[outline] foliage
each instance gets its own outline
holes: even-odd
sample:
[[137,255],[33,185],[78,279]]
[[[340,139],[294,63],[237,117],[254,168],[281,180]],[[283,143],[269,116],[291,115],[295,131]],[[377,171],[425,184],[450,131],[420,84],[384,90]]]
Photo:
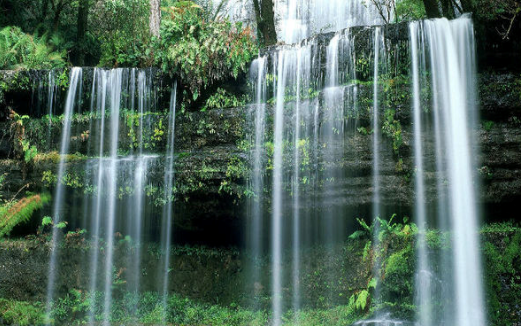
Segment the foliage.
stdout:
[[425,18],[426,16],[423,0],[397,0],[396,3],[395,14],[395,18],[396,22],[404,21],[417,20]]
[[521,295],[521,230],[510,223],[492,225],[484,228],[482,232],[485,236],[484,253],[485,258],[487,290],[487,298],[489,309],[490,323],[496,325],[512,325],[519,321],[520,316],[518,306]]
[[12,201],[0,207],[0,238],[10,233],[15,226],[29,221],[35,211],[43,207],[43,205],[50,201],[50,196],[47,194],[43,194],[39,195],[35,195],[24,198],[18,201]]
[[216,92],[207,99],[205,105],[201,111],[205,111],[209,109],[213,109],[230,108],[244,106],[247,101],[245,97],[238,97],[232,93],[229,92],[219,87]]
[[25,115],[20,116],[16,112],[12,112],[12,116],[13,120],[10,127],[14,138],[14,148],[17,156],[21,159],[23,158],[23,162],[25,163],[24,168],[25,169],[27,168],[27,164],[31,163],[36,156],[38,152],[37,148],[29,142],[26,132],[25,124],[28,119],[29,121],[29,116]]
[[382,129],[384,135],[388,137],[392,140],[393,148],[395,154],[398,155],[401,147],[403,144],[402,129],[400,121],[396,117],[395,119],[396,111],[393,109],[386,109],[384,113],[384,119]]
[[38,302],[32,303],[21,301],[16,301],[4,299],[0,298],[0,321],[8,325],[18,325],[22,326],[27,325],[39,325],[44,324],[44,306]]
[[53,41],[56,45],[59,41],[56,35],[49,38],[48,33],[41,36],[25,34],[19,27],[12,26],[8,26],[0,30],[0,69],[18,69],[22,68],[27,69],[47,69],[64,67],[66,63],[65,56],[67,52],[58,50],[52,45]]
[[503,40],[509,39],[512,35],[516,21],[518,22],[521,15],[521,2],[517,0],[474,0],[474,5],[473,7],[477,20],[487,22],[487,25],[500,25],[496,27],[497,33],[501,36]]
[[[120,297],[114,300],[109,321],[114,324],[164,324],[201,326],[206,325],[222,326],[265,325],[270,323],[270,317],[266,312],[245,310],[233,303],[228,306],[213,305],[199,302],[173,294],[168,297],[166,309],[163,304],[163,299],[158,293],[146,292],[141,294],[133,293],[125,293]],[[78,290],[71,290],[69,294],[59,299],[53,303],[49,322],[53,323],[79,325],[88,321],[88,314],[93,313],[95,322],[102,322],[104,318],[104,311],[103,307],[104,297],[102,292],[90,293],[84,293]],[[326,310],[319,309],[311,310],[303,310],[296,313],[289,311],[283,318],[285,325],[300,325],[304,326],[325,325],[350,325],[364,315],[349,304]],[[38,312],[41,319],[42,307],[36,303],[35,307],[27,306]],[[363,300],[359,300],[361,305]]]
[[240,72],[246,71],[247,65],[257,53],[257,48],[253,38],[253,31],[248,27],[244,29],[240,23],[234,24],[226,20],[212,21],[205,20],[200,6],[191,1],[179,1],[170,7],[164,8],[164,13],[161,24],[161,38],[158,42],[156,52],[156,61],[164,71],[180,77],[184,84],[188,85],[193,100],[197,100],[202,91],[212,85],[230,78],[237,78]]
[[149,29],[149,11],[150,9],[148,0],[114,0],[110,1],[98,1],[93,9],[95,13],[92,17],[93,32],[97,37],[101,45],[101,53],[100,66],[117,67],[130,67],[150,66],[152,63],[151,41],[152,41]]

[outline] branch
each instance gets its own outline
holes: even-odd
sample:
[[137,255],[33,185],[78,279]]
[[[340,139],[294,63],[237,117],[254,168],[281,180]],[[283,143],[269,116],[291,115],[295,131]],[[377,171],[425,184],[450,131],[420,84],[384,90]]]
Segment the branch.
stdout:
[[514,22],[521,11],[521,6],[520,8],[519,6],[514,9],[514,16],[509,19],[510,18],[504,17],[502,17],[508,20],[510,20],[508,28],[504,33],[502,33],[498,31],[499,34],[503,36],[502,39],[505,40],[509,39],[509,35],[512,29]]
[[461,13],[459,14],[463,14],[463,10],[460,6],[455,0],[451,0],[452,5]]

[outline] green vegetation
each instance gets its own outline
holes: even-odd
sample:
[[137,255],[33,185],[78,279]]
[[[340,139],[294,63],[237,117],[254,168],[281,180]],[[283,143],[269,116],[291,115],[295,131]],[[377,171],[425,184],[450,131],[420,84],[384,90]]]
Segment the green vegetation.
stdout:
[[[219,326],[266,325],[271,319],[267,313],[260,311],[255,312],[241,308],[234,304],[223,306],[200,303],[174,294],[168,298],[166,309],[163,305],[161,296],[156,293],[147,292],[140,295],[133,293],[126,293],[119,299],[114,302],[109,321],[112,323],[142,325],[161,324],[165,321],[174,325],[186,325],[199,326],[208,325]],[[30,325],[43,323],[45,321],[55,324],[81,325],[88,322],[88,313],[93,312],[95,321],[100,322],[104,320],[103,309],[103,301],[104,297],[102,293],[87,294],[77,290],[71,290],[68,294],[53,303],[50,318],[45,318],[45,307],[40,303],[32,303],[0,299],[0,313],[4,315],[4,320],[10,324]],[[306,326],[323,325],[343,325],[350,324],[357,320],[361,315],[348,306],[340,306],[332,309],[322,310],[304,310],[297,313],[289,312],[283,317],[284,325],[302,325]]]
[[493,224],[485,227],[482,231],[484,241],[485,270],[487,286],[487,301],[489,308],[490,322],[495,325],[508,325],[515,324],[519,319],[518,311],[519,299],[521,295],[521,229],[511,223],[503,223],[501,224]]
[[239,73],[247,68],[246,66],[258,52],[257,47],[253,39],[253,32],[249,27],[243,28],[241,24],[233,24],[225,20],[207,21],[200,6],[191,1],[180,1],[165,10],[161,25],[161,37],[156,55],[156,62],[161,66],[163,70],[180,77],[189,87],[193,100],[197,100],[202,91],[215,83],[224,81],[229,78],[237,78]]
[[423,0],[396,0],[396,11],[395,16],[396,22],[415,20],[426,18],[426,14],[424,5]]
[[57,50],[60,40],[56,35],[50,38],[45,34],[41,36],[25,34],[19,27],[9,26],[0,30],[0,69],[40,69],[59,68],[64,67],[66,63],[65,56],[65,51],[61,51]]
[[205,111],[211,109],[217,109],[239,107],[247,105],[247,100],[246,96],[239,97],[230,92],[227,91],[219,87],[216,92],[207,99],[205,105],[201,111]]
[[32,303],[28,302],[9,300],[0,298],[0,314],[2,322],[11,325],[18,325],[22,326],[29,325],[40,325],[44,323],[44,314],[45,310],[43,305],[41,303],[37,302]]
[[149,29],[149,22],[150,8],[148,0],[114,0],[112,1],[104,1],[96,8],[96,12],[91,15],[92,23],[97,40],[101,45],[101,54],[99,65],[107,67],[145,67],[153,65],[153,59],[152,40]]
[[50,196],[46,194],[42,194],[40,195],[35,195],[29,196],[17,201],[15,200],[11,200],[0,207],[0,238],[10,234],[14,227],[30,220],[35,211],[43,207],[43,205],[50,201]]

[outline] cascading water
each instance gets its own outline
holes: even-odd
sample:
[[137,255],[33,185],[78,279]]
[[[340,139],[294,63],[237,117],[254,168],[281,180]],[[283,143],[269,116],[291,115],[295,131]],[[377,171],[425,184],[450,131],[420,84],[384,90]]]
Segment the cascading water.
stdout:
[[[53,216],[55,226],[64,221],[63,215],[77,210],[69,205],[79,205],[82,217],[67,219],[68,225],[84,227],[90,236],[88,240],[90,245],[84,265],[89,272],[85,287],[92,297],[88,311],[89,324],[110,324],[115,283],[134,293],[152,289],[148,284],[143,290],[142,278],[149,266],[143,265],[143,242],[159,238],[153,221],[147,219],[152,210],[147,189],[152,189],[151,176],[159,166],[164,166],[164,189],[173,190],[176,86],[172,90],[170,107],[168,111],[168,124],[164,130],[168,135],[165,157],[153,152],[154,141],[149,134],[153,120],[160,113],[155,113],[156,93],[152,79],[152,71],[133,69],[93,70],[89,110],[84,109],[81,88],[83,77],[81,68],[72,68],[69,89],[63,117],[62,140],[60,150],[60,163],[57,175]],[[68,161],[68,156],[77,149],[78,141],[72,136],[71,127],[76,115],[89,114],[88,130],[82,130],[81,145],[88,155],[85,160],[83,184],[86,190],[80,197],[65,191],[66,181],[70,177],[68,169],[74,169],[78,166]],[[166,298],[168,288],[172,224],[173,218],[172,195],[165,191],[161,201],[164,205],[162,247],[163,267],[158,270],[160,283],[152,290],[158,290]],[[56,244],[61,240],[59,228],[53,229],[53,248],[51,255],[47,296],[47,312],[50,312],[57,292],[56,285],[62,273],[59,269],[60,249]],[[127,132],[131,140],[130,147],[125,148],[120,135]],[[115,255],[123,243],[130,247],[123,257]],[[162,118],[155,124],[161,128]]]
[[[291,46],[286,45],[256,60],[252,67],[252,79],[255,85],[255,104],[251,115],[254,122],[251,184],[254,195],[249,207],[249,248],[256,261],[260,261],[269,244],[263,242],[269,228],[272,325],[283,325],[286,310],[293,310],[295,321],[299,322],[299,312],[312,304],[304,292],[313,285],[307,284],[311,267],[306,265],[304,251],[315,246],[324,248],[326,266],[333,266],[337,247],[345,241],[350,221],[363,214],[367,217],[383,217],[384,212],[382,191],[386,178],[384,165],[386,141],[382,131],[382,113],[388,109],[385,94],[387,54],[385,28],[377,27],[370,29],[348,29],[337,32],[326,45],[314,38]],[[160,201],[165,204],[159,214],[154,214],[147,199],[148,190],[153,188],[151,174],[160,169],[162,185],[170,191],[175,187],[175,144],[176,86],[171,90],[168,114],[166,153],[158,154],[147,145],[156,96],[150,72],[136,69],[94,70],[90,102],[90,117],[85,144],[71,146],[71,124],[81,105],[82,69],[75,68],[71,70],[70,85],[63,118],[62,141],[53,215],[55,226],[62,220],[62,212],[75,202],[82,201],[84,226],[88,229],[92,243],[85,264],[89,272],[88,289],[91,294],[103,293],[91,301],[89,324],[110,324],[116,283],[137,294],[150,286],[142,283],[143,275],[147,274],[143,245],[152,236],[146,233],[159,233],[161,258],[153,288],[162,295],[164,307],[170,290],[171,250],[174,214],[173,192],[159,193]],[[473,78],[475,64],[472,25],[468,17],[451,22],[442,19],[409,25],[413,100],[412,140],[414,148],[414,217],[419,229],[417,255],[416,302],[419,308],[418,323],[423,326],[440,324],[485,325],[479,254],[477,250],[477,212],[473,180],[475,146],[470,135],[476,118],[473,112],[475,101]],[[430,166],[424,160],[429,149],[423,148],[423,140],[431,132],[424,124],[427,109],[423,108],[422,90],[431,85],[435,146],[438,201],[438,224],[454,231],[453,256],[440,258],[440,271],[435,271],[425,241],[429,218],[432,214],[427,208],[426,174]],[[363,160],[350,157],[354,139],[359,139],[365,128],[367,144],[372,150],[370,164],[363,170],[371,181],[349,192],[355,196],[368,196],[365,210],[356,211],[346,203],[344,184],[347,175],[363,179],[349,170],[348,160]],[[67,156],[74,146],[85,146],[89,154],[84,165],[91,193],[82,194],[81,198],[68,198],[62,180],[67,177]],[[303,24],[288,29],[288,40],[299,40],[321,23],[319,17],[334,14],[329,4],[320,10],[305,17],[296,2],[290,1],[288,24]],[[325,270],[318,289],[323,306],[332,307],[347,302],[333,286],[341,279],[339,270]],[[55,246],[52,251],[49,277],[47,311],[51,309],[58,272],[56,268],[60,250]],[[380,313],[368,320],[360,321],[355,325],[405,325],[404,321],[393,320],[391,314]],[[448,297],[441,297],[432,284],[437,276],[456,288]],[[262,287],[263,277],[260,268],[253,268],[250,277],[255,289]],[[332,1],[340,7],[331,24],[335,30],[344,23],[339,18],[349,5]],[[130,245],[123,264],[118,264],[117,248],[122,242]],[[432,300],[454,302],[455,309],[434,307]],[[355,47],[355,38],[368,38],[369,49]],[[379,278],[382,262],[377,255],[372,278]],[[121,146],[123,132],[132,139],[130,148]],[[372,295],[374,305],[381,302],[378,287]],[[364,104],[358,101],[359,86],[368,100]],[[59,242],[59,231],[53,231],[53,245]],[[359,194],[361,187],[372,188],[370,192]],[[446,273],[447,268],[454,272],[449,281]],[[377,246],[379,229],[372,245]],[[358,51],[371,55],[356,57]],[[49,103],[49,115],[55,115]],[[267,170],[271,178],[263,178]],[[447,177],[448,186],[441,181]]]
[[[454,284],[454,291],[444,291],[446,297],[441,299],[455,304],[453,309],[448,305],[439,311],[437,316],[431,316],[430,307],[421,308],[419,317],[421,325],[430,325],[437,321],[460,325],[486,325],[478,235],[478,213],[475,194],[475,147],[471,134],[475,129],[476,118],[475,87],[475,51],[473,27],[471,19],[465,16],[450,22],[446,18],[422,23],[411,23],[410,28],[412,45],[414,86],[415,118],[416,157],[417,165],[422,163],[418,157],[421,152],[421,126],[419,104],[421,98],[418,75],[425,72],[419,69],[418,60],[419,51],[425,52],[429,59],[433,97],[432,101],[435,118],[436,154],[444,158],[437,159],[438,179],[446,176],[448,180],[449,209],[438,211],[441,226],[447,225],[444,214],[449,214],[452,236],[453,257],[441,259],[443,269],[453,268],[451,279],[446,284]],[[420,244],[419,256],[420,264],[426,264],[427,260],[422,251],[422,232],[420,231]],[[428,305],[425,301],[430,294],[420,291],[418,300],[423,306]],[[419,197],[417,203],[419,211],[423,210],[423,198]],[[440,198],[445,194],[443,187],[438,181],[438,188]],[[419,266],[419,273],[428,270],[428,266]],[[421,179],[417,176],[417,186],[421,185]],[[426,228],[420,224],[420,230]]]
[[[357,0],[310,0],[306,1],[292,0],[273,0],[278,39],[287,44],[296,43],[318,33],[331,32],[355,26],[366,26],[377,25],[393,21],[394,17],[393,9],[383,5],[381,12],[371,1]],[[252,0],[231,0],[227,1],[213,0],[213,9],[220,8],[219,15],[227,17],[233,21],[239,21],[250,23],[255,20]]]
[[[384,23],[383,19],[379,14],[377,8],[370,2],[365,2],[361,0],[332,0],[328,1],[314,0],[305,2],[294,0],[280,1],[275,1],[275,12],[281,17],[277,27],[281,31],[278,38],[286,43],[294,43],[320,32],[338,31],[345,28],[354,26],[375,25]],[[393,13],[390,11],[388,19],[392,21]]]
[[[60,159],[57,176],[59,181],[64,177],[66,170],[66,155],[68,154],[71,125],[71,119],[76,103],[76,98],[81,81],[82,75],[82,68],[72,68],[70,76],[70,85],[65,105],[64,118],[65,123],[63,129],[60,150]],[[56,246],[59,240],[59,233],[57,229],[53,229],[52,240],[52,247],[53,245],[49,266],[49,274],[47,287],[46,310],[49,313],[51,308],[51,303],[54,298],[56,277],[57,277],[56,265],[58,257],[58,249]],[[56,188],[54,197],[53,220],[53,224],[57,226],[60,222],[62,217],[62,206],[64,202],[65,185],[58,183]]]
[[[251,253],[254,262],[250,274],[254,298],[259,290],[257,289],[261,286],[259,262],[263,251],[262,233],[264,223],[262,210],[263,194],[264,189],[263,174],[264,165],[262,153],[265,137],[265,107],[267,87],[266,83],[267,61],[267,57],[260,57],[252,63],[251,78],[256,81],[255,96],[255,105],[251,111],[252,119],[254,121],[253,146],[251,151],[252,169],[251,187],[253,191],[254,197],[249,204],[248,217],[249,217],[247,234],[248,240],[248,249]],[[255,299],[255,308],[258,308],[258,303]]]
[[420,55],[418,52],[418,24],[414,23],[409,25],[410,40],[411,44],[413,96],[414,138],[415,187],[415,213],[418,229],[417,261],[416,290],[417,294],[416,303],[419,308],[419,316],[420,324],[426,326],[432,325],[432,321],[431,302],[432,298],[431,285],[432,272],[429,264],[429,260],[425,235],[427,230],[427,222],[424,183],[424,171],[422,141],[422,122],[420,98]]
[[[258,197],[250,212],[254,217],[266,214],[259,203],[266,199],[271,205],[271,284],[273,324],[280,325],[285,311],[290,307],[297,312],[304,304],[302,275],[307,267],[302,264],[302,249],[311,244],[334,244],[343,239],[344,220],[353,219],[352,213],[335,209],[339,181],[348,173],[343,165],[349,140],[364,129],[348,127],[359,113],[357,71],[361,71],[365,80],[371,80],[361,64],[367,65],[367,57],[356,58],[353,36],[348,29],[334,35],[327,46],[321,49],[311,40],[296,45],[279,47],[271,56],[259,58],[252,67],[257,73],[253,74],[256,93],[253,163],[253,184],[257,193],[262,193],[263,180],[260,171],[272,162],[271,181],[271,198]],[[409,38],[412,103],[411,145],[413,149],[414,183],[415,191],[413,216],[418,226],[416,293],[415,301],[418,307],[418,323],[423,326],[440,324],[485,325],[477,238],[477,212],[474,199],[473,152],[476,147],[469,134],[476,120],[475,112],[473,34],[470,18],[464,17],[452,22],[441,20],[412,23],[409,27]],[[403,60],[395,54],[391,59],[387,53],[393,51],[386,42],[385,28],[374,27],[371,41],[373,58],[371,127],[372,153],[372,217],[385,217],[382,194],[389,167],[382,164],[389,153],[385,139],[396,122],[389,104],[393,100],[389,90],[396,81],[387,79],[388,74],[397,74],[387,66],[391,60]],[[438,196],[437,225],[443,231],[455,231],[453,257],[441,257],[439,262],[429,255],[425,237],[432,213],[427,208],[426,176],[435,165]],[[384,309],[373,319],[362,321],[357,325],[404,325],[410,323],[393,319]],[[273,85],[273,125],[269,124],[270,109],[266,102],[270,95],[259,97],[268,83]],[[386,281],[378,279],[385,260],[379,253],[375,253],[373,276],[379,284]],[[273,129],[273,158],[259,154],[263,144],[269,143],[270,134],[264,131]],[[427,109],[423,107],[430,98],[434,119],[433,129],[423,126]],[[250,240],[263,238],[262,223],[252,223],[249,230]],[[424,149],[423,141],[434,130],[435,148]],[[372,295],[375,305],[383,301],[378,284]],[[380,231],[376,222],[373,246],[378,246]],[[266,60],[273,62],[273,69],[261,74]],[[466,280],[463,274],[464,266],[471,266],[473,272]],[[292,304],[287,303],[285,288],[291,288]],[[283,269],[285,260],[291,261],[292,273]],[[318,92],[317,99],[302,96],[306,93]],[[429,154],[434,154],[435,162],[423,162]],[[331,272],[328,282],[335,282],[339,277]],[[301,165],[309,159],[310,174]],[[442,289],[452,284],[457,289],[453,292]],[[447,279],[447,269],[453,269],[454,276]],[[314,185],[312,193],[305,186],[308,182]],[[425,91],[430,87],[432,96],[425,97]],[[259,248],[258,242],[250,243],[250,248]],[[444,175],[449,179],[449,186],[443,183]],[[450,308],[452,297],[455,301],[454,308]],[[312,152],[303,154],[304,147]]]
[[289,70],[290,61],[288,52],[282,51],[278,56],[277,66],[276,71],[278,71],[277,78],[277,89],[274,126],[274,140],[273,144],[274,148],[273,161],[273,186],[272,195],[273,193],[272,216],[272,269],[272,285],[273,325],[276,326],[280,325],[282,321],[282,273],[281,269],[282,261],[282,210],[283,206],[282,199],[282,180],[283,141],[284,111],[285,81],[286,76]]
[[[170,268],[170,260],[172,240],[173,217],[173,195],[171,192],[175,184],[175,174],[174,163],[175,159],[174,155],[175,145],[175,121],[177,93],[177,84],[174,84],[171,94],[168,121],[169,130],[167,148],[167,152],[164,177],[164,183],[169,192],[165,192],[164,197],[165,205],[163,209],[162,220],[162,231],[161,240],[162,250],[164,254],[164,263],[160,279],[162,278],[162,282],[158,288],[162,291],[163,301],[163,306],[166,307],[168,291]],[[166,318],[166,312],[163,319],[164,321]]]

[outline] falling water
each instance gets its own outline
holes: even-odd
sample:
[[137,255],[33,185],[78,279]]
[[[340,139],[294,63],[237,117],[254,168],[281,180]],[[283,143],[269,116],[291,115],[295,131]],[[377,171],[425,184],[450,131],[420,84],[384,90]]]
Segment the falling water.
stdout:
[[[381,161],[380,157],[381,151],[380,147],[381,139],[381,130],[379,118],[380,113],[379,98],[379,83],[381,47],[383,46],[383,35],[380,27],[375,27],[374,32],[374,64],[373,87],[373,149],[373,181],[372,218],[382,218],[381,203],[381,186],[380,167]],[[373,274],[377,284],[374,296],[377,303],[381,298],[379,285],[381,274],[381,261],[382,257],[378,254],[379,250],[374,250]],[[373,226],[373,248],[378,248],[380,244],[380,223],[375,220]]]
[[107,186],[108,206],[107,211],[105,216],[106,222],[105,228],[107,236],[105,267],[104,308],[104,324],[108,325],[112,306],[112,283],[115,271],[113,264],[114,239],[115,227],[115,222],[117,211],[116,198],[117,200],[117,168],[119,129],[119,116],[121,100],[122,69],[116,69],[110,71],[107,75],[109,88],[107,94],[110,101],[110,142],[108,163],[105,172],[109,174],[108,178],[109,182]]
[[[255,80],[255,105],[252,111],[254,124],[253,145],[251,152],[252,162],[252,170],[251,187],[255,196],[250,201],[248,216],[249,216],[248,237],[248,246],[254,261],[250,274],[254,292],[254,297],[256,297],[261,286],[259,261],[262,253],[263,243],[262,243],[263,221],[262,203],[263,201],[263,173],[264,169],[262,153],[265,139],[266,94],[267,90],[266,78],[267,68],[267,57],[260,57],[252,63],[252,80]],[[258,303],[255,299],[255,308],[258,308]]]
[[46,138],[47,150],[49,150],[52,146],[52,137],[51,133],[52,129],[52,120],[54,113],[56,99],[56,95],[58,90],[58,85],[56,85],[56,79],[54,70],[50,70],[47,77],[48,87],[47,85],[48,90],[47,95],[47,109],[49,121],[47,132],[47,140]]
[[[88,230],[90,247],[84,267],[88,270],[87,289],[92,297],[87,315],[90,325],[99,324],[101,315],[103,324],[110,325],[114,287],[118,284],[135,293],[141,292],[141,276],[148,266],[143,266],[142,251],[144,241],[157,236],[150,222],[144,218],[149,214],[145,191],[151,182],[150,175],[160,165],[161,157],[151,152],[145,133],[151,129],[151,120],[156,116],[154,112],[156,99],[151,70],[125,69],[94,69],[90,94],[90,108],[83,108],[82,85],[82,68],[72,68],[70,78],[70,84],[64,111],[60,157],[53,212],[53,224],[57,225],[64,220],[65,215],[83,214],[77,217],[73,216],[66,220],[72,226],[82,220],[81,226]],[[74,173],[72,163],[67,161],[67,155],[77,149],[79,138],[72,135],[79,130],[70,130],[74,114],[85,114],[89,114],[88,130],[82,130],[82,145],[88,155],[85,160],[83,183],[85,190],[81,196],[67,193],[65,179]],[[59,256],[60,229],[53,228],[53,245],[50,262],[46,310],[50,313],[57,292],[58,276],[63,272],[59,270]],[[172,222],[172,205],[164,205],[163,249],[164,265],[161,269],[159,289],[165,297],[168,292],[168,277]],[[165,158],[165,189],[173,191],[173,160],[176,92],[174,87],[171,98],[168,130],[167,152]],[[130,129],[129,136],[134,135],[129,149],[122,147],[124,140],[119,138],[125,127]],[[116,255],[116,251],[125,242],[130,248],[123,258]],[[165,191],[164,202],[171,203],[173,197]],[[102,298],[95,295],[101,292]],[[126,127],[122,120],[128,122]]]
[[301,157],[300,157],[302,142],[302,128],[301,124],[305,113],[304,110],[308,109],[307,105],[302,103],[301,98],[303,93],[303,89],[307,89],[309,86],[311,59],[311,47],[305,45],[298,48],[296,54],[296,77],[296,87],[293,128],[294,135],[293,140],[293,185],[292,189],[293,195],[293,224],[292,231],[293,235],[292,270],[292,283],[293,287],[292,300],[292,306],[295,312],[300,309],[300,285],[301,255],[301,226],[300,201],[301,195],[300,188],[301,176],[300,171]]
[[[319,0],[304,1],[288,0],[286,4],[285,1],[274,1],[276,14],[281,17],[278,23],[279,34],[279,38],[286,43],[295,43],[317,33],[336,31],[354,26],[375,25],[381,24],[385,22],[378,12],[377,8],[372,3],[361,0],[331,0],[327,1]],[[392,10],[388,13],[384,9],[386,20],[391,23],[394,15]]]
[[[76,97],[81,84],[82,72],[82,68],[72,68],[70,75],[70,84],[65,105],[64,120],[60,150],[60,159],[57,177],[60,181],[66,173],[66,155],[68,154],[70,133],[71,129],[71,120],[76,102]],[[47,286],[46,308],[46,312],[49,313],[51,308],[51,303],[54,297],[55,285],[57,274],[57,259],[58,251],[57,246],[59,239],[59,232],[57,228],[53,228],[52,237],[52,245],[51,256],[49,266],[49,274]],[[65,187],[62,183],[58,182],[55,192],[54,198],[53,219],[53,224],[57,225],[61,222],[62,207],[64,200]]]
[[[381,28],[377,26],[374,30],[374,66],[373,89],[373,208],[372,215],[375,217],[381,217],[380,204],[381,199],[380,194],[380,150],[381,134],[379,122],[379,87],[378,83],[379,77],[379,71],[381,35]],[[375,234],[379,233],[375,229]]]
[[[163,304],[166,313],[166,303],[169,286],[170,260],[172,239],[173,219],[173,197],[172,190],[175,184],[175,174],[174,163],[175,159],[174,155],[175,145],[175,121],[177,93],[177,84],[173,85],[171,93],[169,116],[169,129],[166,160],[164,177],[165,191],[164,198],[165,204],[163,210],[162,219],[163,223],[161,239],[162,250],[164,257],[164,263],[161,277],[162,281],[160,288],[163,298]],[[166,315],[162,318],[165,319]]]
[[419,35],[418,31],[419,23],[411,23],[409,26],[410,39],[411,45],[413,85],[413,106],[414,128],[414,151],[415,173],[415,213],[418,229],[417,262],[416,289],[417,293],[417,304],[419,308],[419,317],[421,326],[428,326],[432,325],[432,321],[431,302],[432,298],[431,285],[432,272],[429,265],[429,258],[427,252],[425,234],[427,230],[426,211],[424,183],[424,172],[422,140],[422,125],[420,99],[420,68],[418,48]]
[[[443,259],[442,262],[453,262],[453,266],[444,266],[453,268],[453,278],[454,290],[448,292],[443,300],[450,302],[454,300],[454,315],[450,314],[452,309],[447,309],[440,318],[452,324],[467,326],[474,325],[486,325],[482,281],[482,273],[478,239],[478,213],[475,194],[474,174],[475,168],[475,145],[470,134],[475,128],[476,105],[475,100],[475,47],[472,21],[466,16],[450,22],[445,19],[425,21],[423,26],[416,23],[411,23],[411,39],[425,38],[425,45],[419,50],[428,51],[430,62],[433,95],[433,109],[435,113],[437,155],[445,155],[446,166],[439,160],[436,165],[439,175],[448,177],[449,213],[453,235],[453,248],[452,259]],[[428,320],[432,317],[421,315],[419,321]],[[415,92],[415,102],[419,101],[419,92]],[[422,314],[429,313],[422,310]],[[439,192],[441,187],[438,182]]]
[[272,210],[272,273],[272,293],[273,297],[272,302],[273,308],[273,326],[281,325],[282,319],[282,249],[282,186],[283,188],[282,179],[283,139],[284,118],[285,82],[286,75],[289,68],[288,61],[288,53],[282,50],[278,55],[277,72],[278,70],[277,81],[277,88],[274,127],[274,135],[273,174],[273,182],[272,195],[273,199]]

